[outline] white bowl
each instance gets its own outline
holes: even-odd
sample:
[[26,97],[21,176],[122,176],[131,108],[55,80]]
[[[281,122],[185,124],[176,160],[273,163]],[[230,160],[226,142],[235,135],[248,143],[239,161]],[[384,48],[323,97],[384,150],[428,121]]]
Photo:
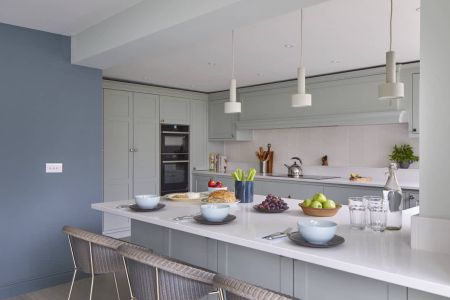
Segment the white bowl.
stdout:
[[154,195],[135,195],[135,199],[136,203],[140,208],[145,209],[152,209],[156,207],[160,201],[160,196]]
[[211,192],[219,190],[226,190],[229,188],[225,187],[216,187],[218,188],[212,187],[208,187],[208,191]]
[[298,230],[305,240],[313,244],[324,244],[331,240],[335,235],[337,227],[337,224],[334,222],[326,220],[299,220],[297,224],[298,226]]
[[225,204],[203,204],[205,205],[201,205],[201,213],[203,217],[209,221],[214,222],[218,222],[222,221],[228,216],[229,212],[230,206]]

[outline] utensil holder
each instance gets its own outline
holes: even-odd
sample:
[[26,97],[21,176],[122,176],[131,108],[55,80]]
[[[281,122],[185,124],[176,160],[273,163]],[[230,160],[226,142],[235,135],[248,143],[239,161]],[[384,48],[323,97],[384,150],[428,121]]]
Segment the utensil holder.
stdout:
[[267,168],[267,161],[260,161],[259,164],[259,173],[264,174],[266,174]]
[[252,181],[235,181],[235,195],[238,200],[242,203],[251,203],[253,202],[254,188],[254,182]]

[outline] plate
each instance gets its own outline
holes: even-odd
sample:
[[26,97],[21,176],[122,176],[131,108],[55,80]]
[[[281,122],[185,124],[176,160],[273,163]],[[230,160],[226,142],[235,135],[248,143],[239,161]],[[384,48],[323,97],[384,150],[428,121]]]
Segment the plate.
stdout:
[[137,204],[133,204],[129,205],[129,208],[134,211],[139,212],[147,212],[156,211],[161,209],[166,206],[164,205],[166,204],[158,203],[158,205],[154,208],[150,209],[146,209],[140,208]]
[[281,213],[289,209],[289,207],[285,209],[271,210],[267,210],[259,208],[259,205],[254,205],[253,208],[257,211],[263,213]]
[[345,239],[339,235],[335,235],[331,240],[324,244],[313,244],[307,241],[303,238],[299,232],[291,232],[293,233],[288,233],[287,235],[291,241],[292,241],[296,244],[301,246],[315,248],[329,248],[337,246],[343,243],[344,243]]
[[208,195],[204,193],[200,193],[199,192],[200,196],[199,198],[178,197],[174,197],[177,195],[182,195],[187,193],[171,193],[173,194],[168,194],[164,196],[166,198],[173,201],[181,201],[185,202],[192,201],[200,201],[206,199],[207,199]]
[[209,221],[202,216],[203,215],[198,215],[193,217],[194,220],[201,224],[210,225],[221,225],[226,224],[236,219],[236,216],[234,215],[229,214],[223,221],[215,222]]

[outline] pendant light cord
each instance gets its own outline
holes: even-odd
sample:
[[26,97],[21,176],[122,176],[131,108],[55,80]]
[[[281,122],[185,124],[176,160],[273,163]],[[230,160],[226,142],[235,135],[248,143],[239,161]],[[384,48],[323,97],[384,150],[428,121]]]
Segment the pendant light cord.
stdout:
[[300,52],[299,63],[299,67],[302,67],[303,65],[303,9],[300,9],[299,17],[300,19],[299,21],[300,25],[299,36],[299,40],[300,46],[299,44]]
[[232,79],[234,79],[235,75],[235,54],[234,37],[234,30],[232,30],[232,38],[231,36],[232,42]]
[[393,25],[392,27],[393,17],[393,0],[390,0],[391,4],[390,19],[390,38],[389,47],[389,51],[392,51],[392,41],[393,37],[392,39],[393,31],[392,29]]

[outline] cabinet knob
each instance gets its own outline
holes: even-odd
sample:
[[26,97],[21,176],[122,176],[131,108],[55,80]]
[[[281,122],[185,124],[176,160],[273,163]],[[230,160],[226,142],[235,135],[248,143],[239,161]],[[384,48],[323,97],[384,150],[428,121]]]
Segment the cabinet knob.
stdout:
[[129,151],[130,152],[134,152],[134,148],[130,148]]
[[415,128],[412,129],[413,132],[417,132],[417,129]]
[[138,152],[138,148],[134,148],[133,150],[135,150],[132,152]]
[[161,119],[161,123],[164,123],[166,121],[163,119]]

